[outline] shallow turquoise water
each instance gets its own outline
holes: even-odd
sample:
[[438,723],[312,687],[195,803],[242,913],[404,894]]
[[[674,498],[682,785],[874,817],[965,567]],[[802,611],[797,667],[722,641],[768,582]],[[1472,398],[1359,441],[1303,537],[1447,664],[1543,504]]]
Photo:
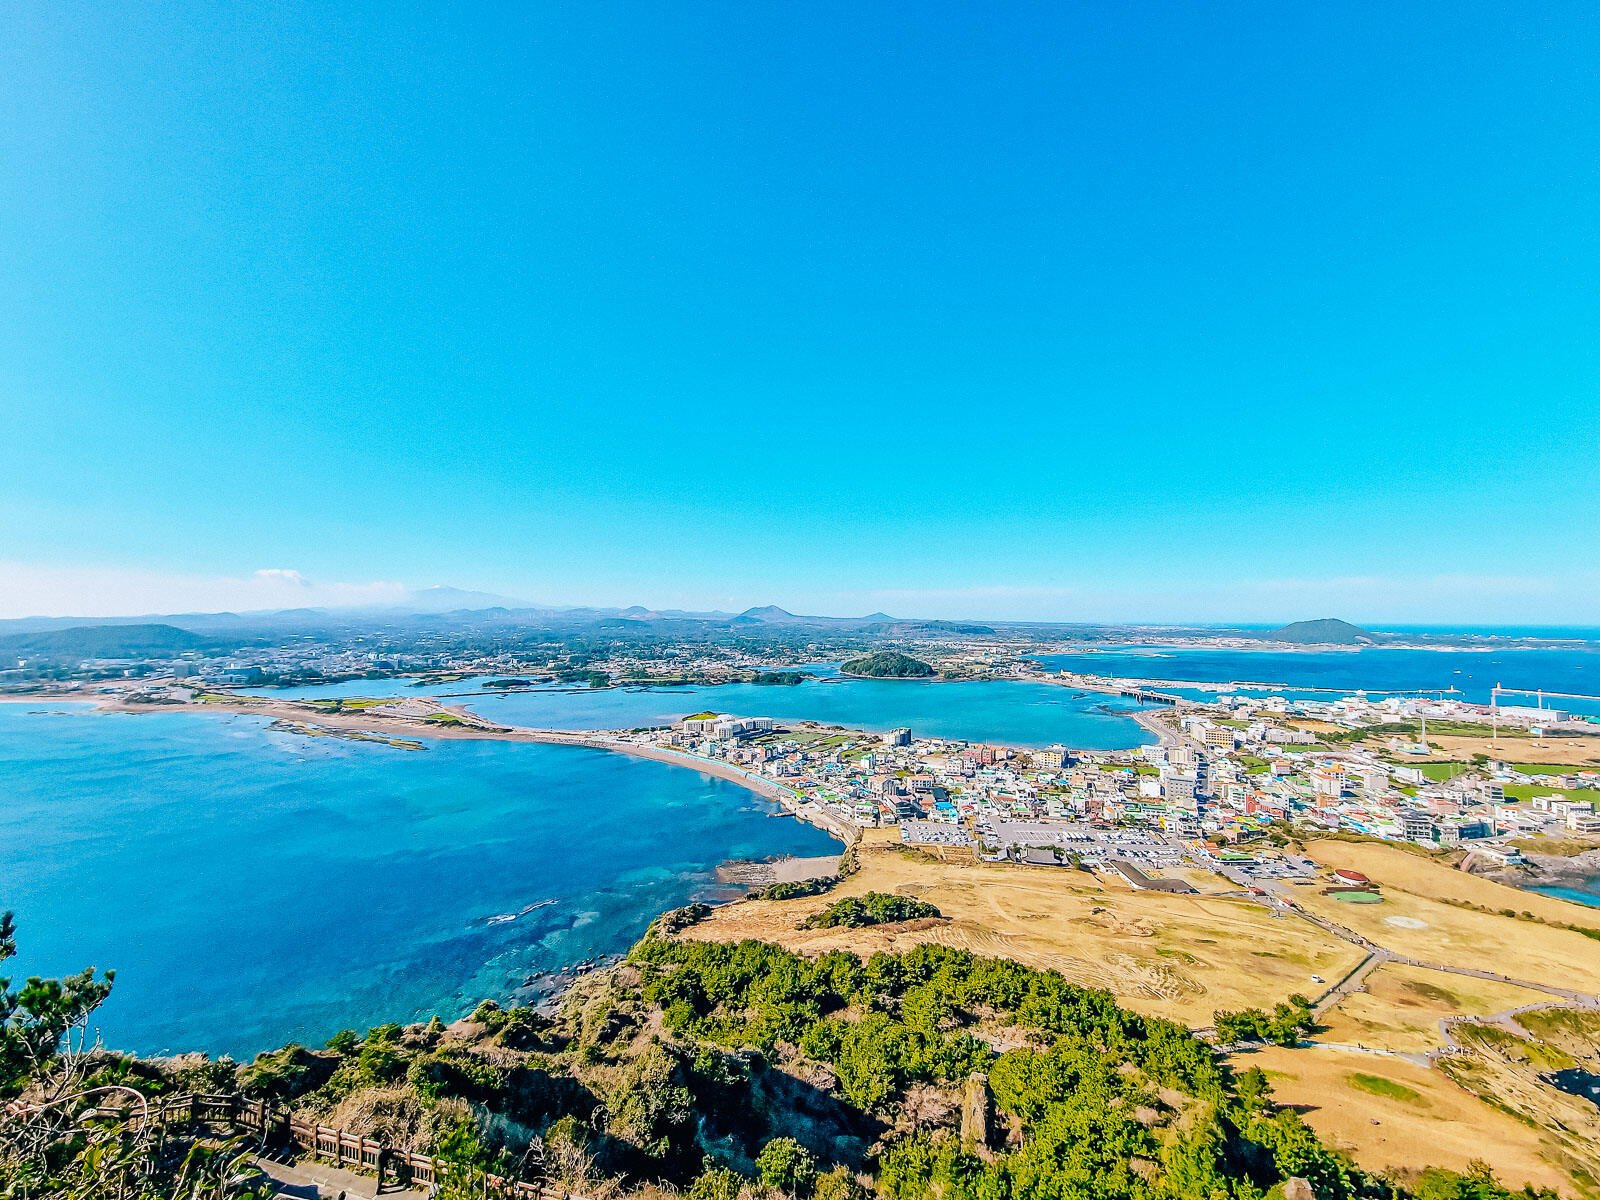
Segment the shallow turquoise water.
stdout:
[[[318,1043],[340,1028],[466,1012],[482,996],[504,997],[530,974],[627,948],[659,911],[718,892],[711,871],[728,858],[832,853],[838,843],[736,785],[685,769],[600,751],[498,742],[433,742],[424,752],[270,732],[261,718],[215,714],[106,715],[81,706],[4,704],[0,709],[0,905],[17,912],[21,953],[11,975],[58,974],[90,964],[118,969],[117,984],[98,1021],[108,1046],[151,1053],[192,1048],[244,1056],[294,1039]],[[549,898],[558,901],[505,923],[487,920]]]
[[482,679],[417,689],[404,680],[364,680],[324,686],[260,690],[264,693],[304,698],[321,696],[430,695],[449,697],[490,719],[520,726],[566,729],[610,729],[665,725],[694,712],[708,710],[792,720],[815,720],[875,731],[907,726],[917,735],[1032,746],[1060,743],[1083,749],[1129,749],[1153,740],[1129,716],[1141,706],[1119,697],[1077,693],[1056,685],[1022,682],[946,682],[857,680],[817,678],[794,686],[728,685],[656,689],[540,687],[506,694],[482,694]]
[[1542,887],[1535,887],[1528,889],[1542,894],[1571,901],[1593,907],[1600,907],[1600,877],[1587,882],[1586,888],[1574,888],[1558,886]]

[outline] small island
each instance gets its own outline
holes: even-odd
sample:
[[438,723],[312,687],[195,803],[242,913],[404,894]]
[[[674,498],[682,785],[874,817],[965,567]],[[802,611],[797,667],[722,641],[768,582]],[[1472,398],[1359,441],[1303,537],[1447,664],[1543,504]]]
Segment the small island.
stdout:
[[750,678],[749,682],[756,685],[771,686],[797,686],[809,677],[804,673],[793,671],[775,671],[758,671]]
[[1367,646],[1381,644],[1383,637],[1334,617],[1295,622],[1259,636],[1266,641],[1303,645]]
[[848,676],[887,679],[914,679],[931,678],[936,675],[935,669],[928,663],[896,651],[879,651],[845,662],[841,667],[841,673]]

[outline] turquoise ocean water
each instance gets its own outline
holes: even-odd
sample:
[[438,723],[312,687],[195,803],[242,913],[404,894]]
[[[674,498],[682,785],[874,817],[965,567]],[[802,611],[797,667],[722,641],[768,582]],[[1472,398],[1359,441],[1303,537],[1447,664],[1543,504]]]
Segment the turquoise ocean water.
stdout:
[[[270,732],[262,718],[204,714],[107,715],[79,706],[4,703],[0,709],[0,905],[17,913],[21,952],[10,974],[59,974],[91,964],[118,969],[116,986],[98,1021],[107,1046],[150,1053],[191,1049],[242,1056],[295,1039],[319,1044],[339,1028],[463,1013],[483,996],[505,997],[533,974],[627,948],[661,910],[720,893],[712,870],[729,858],[833,853],[839,844],[734,784],[685,769],[600,751],[494,742],[433,742],[423,751]],[[547,899],[557,901],[506,921],[489,921]]]
[[[0,711],[0,906],[17,912],[22,953],[12,973],[60,974],[91,964],[120,972],[100,1023],[107,1045],[149,1053],[191,1049],[246,1055],[293,1040],[319,1043],[339,1028],[462,1013],[483,997],[505,998],[534,976],[629,947],[659,911],[720,894],[713,868],[727,859],[831,853],[838,844],[736,785],[686,769],[599,751],[497,742],[430,741],[423,751],[273,732],[264,718],[214,713],[100,714],[83,705],[3,703]],[[734,686],[655,690],[545,688],[513,695],[466,695],[458,701],[507,723],[574,729],[658,725],[701,709],[832,721],[876,730],[910,724],[918,733],[1034,744],[1130,748],[1149,738],[1130,718],[1131,703],[1038,684],[816,681],[793,687]],[[481,680],[419,690],[403,680],[360,681],[277,694],[366,696],[481,692]]]
[[1129,717],[1140,705],[1117,697],[1073,692],[1057,685],[1007,681],[973,682],[877,681],[829,677],[833,668],[824,665],[816,678],[795,686],[724,685],[711,687],[593,689],[543,686],[507,694],[483,694],[483,678],[417,688],[408,680],[358,680],[308,687],[256,689],[262,694],[292,697],[430,695],[464,705],[490,719],[520,726],[567,729],[608,729],[663,725],[703,709],[792,720],[809,719],[876,731],[909,725],[915,734],[1027,746],[1061,743],[1084,749],[1129,748],[1152,740]]
[[1585,881],[1584,886],[1580,888],[1558,886],[1546,887],[1535,887],[1528,889],[1542,894],[1571,901],[1588,906],[1600,908],[1600,876]]
[[[1363,690],[1425,693],[1454,688],[1463,701],[1487,703],[1493,685],[1600,696],[1600,644],[1577,647],[1522,649],[1497,648],[1480,650],[1375,648],[1295,651],[1157,647],[1129,647],[1099,652],[1040,655],[1037,659],[1044,667],[1111,676],[1212,683],[1247,682],[1286,685],[1286,695],[1327,699]],[[1588,715],[1600,715],[1600,700],[1550,699],[1546,705]],[[1534,696],[1502,697],[1506,704],[1535,704]],[[1196,696],[1215,696],[1215,692],[1194,692]]]

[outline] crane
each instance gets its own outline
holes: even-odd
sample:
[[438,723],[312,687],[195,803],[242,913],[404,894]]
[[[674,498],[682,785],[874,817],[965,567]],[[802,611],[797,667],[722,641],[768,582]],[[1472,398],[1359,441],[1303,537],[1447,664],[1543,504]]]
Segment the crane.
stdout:
[[1542,711],[1544,699],[1548,696],[1552,698],[1585,700],[1600,702],[1600,696],[1584,694],[1555,692],[1541,689],[1525,689],[1507,688],[1498,683],[1491,690],[1491,749],[1498,749],[1498,700],[1501,695],[1512,695],[1535,696],[1537,700],[1537,707]]

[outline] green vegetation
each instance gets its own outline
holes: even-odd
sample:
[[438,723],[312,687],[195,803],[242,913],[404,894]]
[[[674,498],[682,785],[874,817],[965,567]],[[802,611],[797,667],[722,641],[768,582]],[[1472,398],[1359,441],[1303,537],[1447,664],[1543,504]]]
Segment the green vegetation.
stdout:
[[[1401,737],[1419,741],[1421,732],[1420,720],[1400,722],[1383,722],[1359,728],[1319,731],[1318,736],[1331,743],[1352,742],[1375,738]],[[1494,731],[1491,724],[1440,719],[1427,721],[1427,730],[1430,735],[1480,738],[1489,738]],[[1501,725],[1498,737],[1526,739],[1531,736],[1527,730]]]
[[1594,850],[1600,849],[1600,838],[1567,838],[1542,835],[1513,839],[1510,844],[1526,853],[1531,853],[1562,857],[1571,857]]
[[[248,1167],[247,1153],[234,1141],[171,1137],[113,1114],[115,1104],[158,1094],[172,1085],[145,1066],[113,1054],[85,1053],[89,1018],[111,991],[113,972],[97,977],[92,968],[64,979],[31,978],[14,991],[9,979],[0,979],[0,1101],[21,1100],[0,1122],[0,1196],[29,1200],[34,1197],[93,1198],[127,1197],[131,1200],[177,1200],[188,1197],[223,1200],[265,1196]],[[16,954],[15,926],[10,913],[0,914],[0,964]],[[231,1070],[199,1072],[198,1090],[208,1090],[214,1073],[226,1079]]]
[[915,899],[878,892],[868,892],[861,896],[841,899],[809,918],[803,925],[807,928],[861,927],[926,918],[943,916],[935,906]]
[[1588,770],[1600,770],[1600,766],[1583,767],[1547,764],[1517,763],[1511,763],[1507,765],[1514,771],[1522,774],[1542,776],[1562,776],[1573,773]]
[[1298,621],[1264,634],[1257,635],[1263,640],[1295,644],[1352,645],[1373,645],[1384,641],[1382,637],[1340,619],[1324,618],[1322,619]]
[[1247,1009],[1234,1012],[1216,1012],[1215,1027],[1218,1040],[1223,1044],[1262,1043],[1284,1046],[1294,1046],[1309,1032],[1316,1027],[1310,1000],[1296,993],[1286,1002],[1279,1002],[1271,1014],[1259,1009]]
[[392,698],[357,698],[327,697],[312,699],[303,703],[320,711],[329,713],[356,712],[387,706],[396,703]]
[[558,682],[573,684],[585,684],[593,688],[603,688],[611,686],[612,680],[609,674],[602,670],[570,667],[556,671],[555,677]]
[[811,1192],[816,1182],[818,1171],[816,1159],[805,1147],[792,1137],[779,1137],[768,1143],[756,1160],[757,1172],[761,1182],[787,1195],[805,1195]]
[[1121,774],[1125,771],[1131,771],[1135,774],[1161,774],[1153,766],[1143,760],[1135,760],[1130,763],[1101,763],[1099,769],[1105,774]]
[[0,636],[0,652],[7,656],[70,661],[86,659],[122,659],[139,657],[170,658],[184,652],[204,650],[213,645],[212,640],[168,624],[147,623],[86,626]]
[[899,652],[886,650],[873,653],[845,662],[840,670],[847,675],[875,678],[932,678],[936,673],[935,669],[929,664]]
[[[83,1026],[111,984],[89,975],[1,990],[0,1059],[5,1096],[38,1089],[50,1072],[69,1068],[83,1091],[79,1115],[43,1144],[16,1119],[0,1127],[0,1196],[243,1199],[252,1178],[241,1149],[171,1133],[144,1141],[125,1124],[86,1115],[107,1080],[147,1097],[180,1090],[252,1097],[439,1160],[441,1200],[493,1195],[487,1175],[539,1178],[555,1189],[600,1196],[658,1183],[696,1200],[865,1200],[868,1182],[879,1200],[1263,1200],[1302,1178],[1319,1200],[1513,1200],[1486,1172],[1427,1171],[1413,1191],[1366,1174],[1320,1141],[1294,1110],[1276,1108],[1262,1071],[1232,1072],[1214,1050],[1177,1024],[1124,1011],[1108,992],[1075,986],[1056,973],[932,944],[864,960],[837,950],[808,960],[771,944],[679,941],[662,937],[664,918],[618,969],[579,981],[555,1018],[485,1002],[460,1026],[391,1024],[336,1034],[321,1051],[291,1045],[242,1067],[194,1059],[141,1063],[105,1053],[60,1054],[64,1032]],[[5,956],[12,950],[9,917],[0,928]]]
[[1457,761],[1439,762],[1430,761],[1411,764],[1423,774],[1425,778],[1435,782],[1447,782],[1472,769],[1472,764]]
[[839,884],[840,875],[828,875],[806,880],[777,882],[753,894],[753,898],[778,901],[801,898],[823,894]]
[[1576,1060],[1559,1046],[1520,1036],[1501,1026],[1477,1021],[1465,1021],[1455,1027],[1455,1037],[1463,1046],[1488,1050],[1509,1061],[1531,1065],[1540,1070],[1559,1070],[1574,1067]]
[[792,671],[764,671],[755,673],[748,682],[758,685],[779,686],[794,686],[803,682],[808,676],[804,673]]
[[1526,800],[1537,796],[1558,795],[1569,799],[1594,802],[1600,805],[1600,789],[1555,787],[1541,784],[1529,784],[1525,785],[1507,784],[1504,788],[1504,796],[1510,800]]
[[1408,1103],[1416,1103],[1422,1100],[1421,1094],[1408,1086],[1382,1076],[1356,1072],[1347,1077],[1350,1084],[1355,1087],[1371,1094]]
[[[1231,1073],[1208,1047],[1178,1025],[1126,1012],[1106,992],[1076,987],[1057,974],[930,944],[900,955],[878,954],[865,962],[837,951],[809,961],[767,944],[645,942],[632,956],[644,970],[644,989],[676,1036],[733,1047],[749,1046],[809,1073],[806,1061],[827,1063],[851,1107],[887,1122],[895,1118],[912,1088],[984,1097],[1011,1136],[1002,1142],[992,1129],[946,1123],[898,1125],[879,1145],[877,1191],[884,1200],[991,1200],[1222,1198],[1258,1200],[1291,1177],[1307,1179],[1319,1200],[1404,1195],[1396,1186],[1367,1175],[1321,1143],[1295,1112],[1274,1107],[1262,1072]],[[1430,1173],[1429,1198],[1463,1195],[1507,1200],[1512,1194],[1486,1176],[1467,1187],[1461,1175]],[[977,1033],[989,1033],[1015,1047],[997,1055]]]

